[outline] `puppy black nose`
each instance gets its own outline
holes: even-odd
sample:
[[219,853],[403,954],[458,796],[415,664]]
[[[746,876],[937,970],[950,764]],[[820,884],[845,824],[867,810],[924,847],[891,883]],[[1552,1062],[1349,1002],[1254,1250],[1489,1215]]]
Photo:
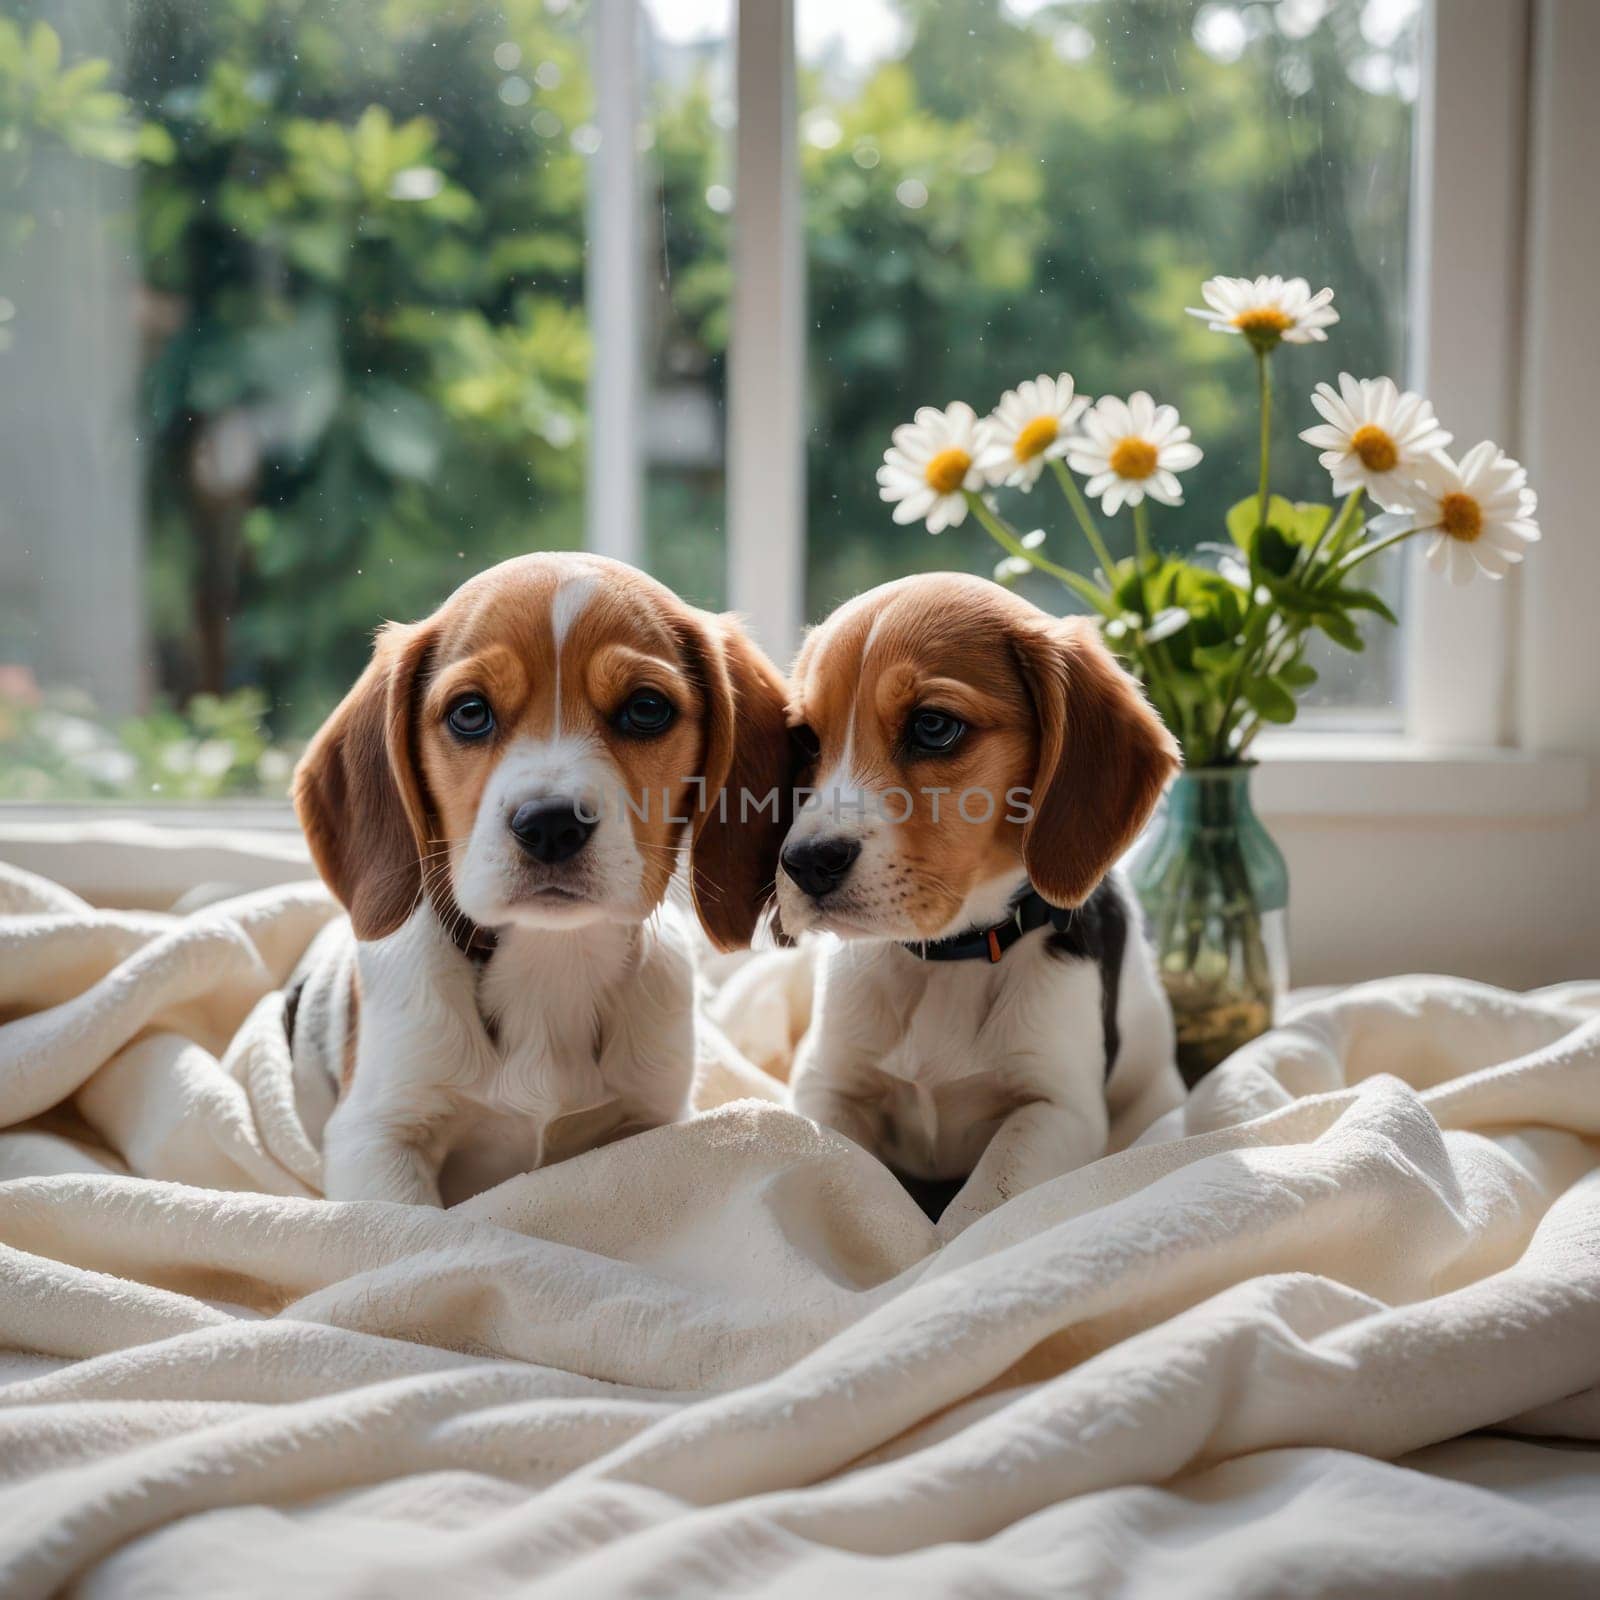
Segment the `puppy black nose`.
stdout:
[[789,845],[781,853],[781,863],[785,872],[807,894],[819,899],[839,886],[860,854],[862,846],[857,841],[840,837],[803,840]]
[[581,850],[594,830],[595,822],[584,820],[569,802],[536,801],[522,804],[511,818],[510,829],[523,848],[538,861],[545,864],[555,864],[569,859]]

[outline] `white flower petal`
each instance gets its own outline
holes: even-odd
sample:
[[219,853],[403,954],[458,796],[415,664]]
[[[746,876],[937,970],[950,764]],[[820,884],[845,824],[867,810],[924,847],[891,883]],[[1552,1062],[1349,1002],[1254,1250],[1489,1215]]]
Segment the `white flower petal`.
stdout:
[[1471,448],[1461,459],[1458,470],[1461,483],[1466,488],[1473,488],[1500,454],[1498,447],[1492,441],[1484,440]]
[[1338,450],[1343,453],[1342,448],[1349,435],[1331,424],[1322,424],[1302,431],[1298,436],[1303,442],[1317,448],[1327,450]]
[[1129,404],[1116,396],[1103,396],[1091,416],[1097,418],[1104,436],[1108,443],[1127,436],[1135,431]]
[[1162,470],[1156,473],[1144,481],[1144,487],[1150,498],[1170,506],[1182,505],[1182,492],[1178,479],[1170,472]]
[[1451,563],[1450,578],[1453,583],[1463,585],[1471,581],[1475,574],[1480,568],[1471,546],[1455,541],[1451,541]]
[[903,525],[912,523],[925,516],[938,498],[931,490],[926,490],[901,501],[895,508],[893,515],[893,522]]

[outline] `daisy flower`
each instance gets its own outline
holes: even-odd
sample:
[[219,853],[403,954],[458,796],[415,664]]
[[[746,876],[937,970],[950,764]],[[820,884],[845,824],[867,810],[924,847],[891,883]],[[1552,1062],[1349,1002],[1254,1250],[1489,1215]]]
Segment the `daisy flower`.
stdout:
[[1201,285],[1205,308],[1187,308],[1189,314],[1205,320],[1212,331],[1244,335],[1258,351],[1269,351],[1281,341],[1299,344],[1326,341],[1325,328],[1339,321],[1339,314],[1332,309],[1333,290],[1325,287],[1313,295],[1305,279],[1263,276],[1252,279],[1217,276]]
[[918,408],[913,422],[896,428],[877,474],[881,500],[894,504],[893,521],[904,525],[924,518],[930,532],[935,534],[964,522],[968,508],[963,491],[980,489],[985,481],[975,462],[986,441],[986,430],[969,405],[956,401],[942,411],[932,407]]
[[1081,433],[1070,439],[1067,457],[1070,469],[1088,478],[1086,493],[1101,499],[1104,512],[1112,516],[1123,504],[1138,505],[1146,496],[1171,506],[1183,503],[1176,473],[1192,467],[1202,459],[1202,451],[1190,441],[1190,429],[1180,424],[1178,411],[1170,405],[1157,406],[1147,392],[1137,391],[1126,401],[1105,395],[1083,417]]
[[976,463],[991,483],[1032,488],[1048,460],[1064,456],[1069,448],[1068,431],[1090,404],[1087,398],[1075,394],[1074,379],[1065,372],[1054,378],[1044,375],[1025,381],[1005,393],[987,421],[987,445]]
[[1322,450],[1320,462],[1331,474],[1334,494],[1345,495],[1361,487],[1389,511],[1406,506],[1406,487],[1415,466],[1452,441],[1452,435],[1439,426],[1429,401],[1410,391],[1401,392],[1390,377],[1357,380],[1347,373],[1340,373],[1338,391],[1326,383],[1318,384],[1311,401],[1326,423],[1301,432],[1300,439]]
[[1542,537],[1535,519],[1537,496],[1527,485],[1525,469],[1488,440],[1471,448],[1457,465],[1444,451],[1437,451],[1416,466],[1406,499],[1417,531],[1433,534],[1425,552],[1431,566],[1459,585],[1469,581],[1477,569],[1497,580],[1523,559],[1527,547]]

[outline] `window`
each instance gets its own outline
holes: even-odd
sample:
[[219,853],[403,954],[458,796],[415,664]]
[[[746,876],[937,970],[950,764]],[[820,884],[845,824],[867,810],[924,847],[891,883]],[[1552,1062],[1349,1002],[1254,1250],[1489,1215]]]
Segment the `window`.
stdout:
[[[1409,184],[1419,5],[1402,0],[1311,0],[1273,5],[959,0],[943,6],[796,0],[802,83],[801,156],[806,201],[812,418],[808,464],[807,603],[814,616],[861,588],[908,571],[952,565],[987,573],[999,552],[971,523],[933,539],[920,527],[896,528],[878,507],[874,471],[891,430],[917,406],[966,399],[982,414],[1022,378],[1069,369],[1087,394],[1145,389],[1179,406],[1207,457],[1185,480],[1186,509],[1156,514],[1155,536],[1184,547],[1225,538],[1218,515],[1252,481],[1258,438],[1251,363],[1235,342],[1220,340],[1183,312],[1211,274],[1299,273],[1335,287],[1344,319],[1332,344],[1287,351],[1278,364],[1276,492],[1326,499],[1326,475],[1294,433],[1319,421],[1306,399],[1318,379],[1403,372]],[[1398,721],[1398,641],[1376,628],[1364,656],[1325,651],[1321,704]],[[1005,497],[1020,527],[1043,524],[1077,562],[1089,559],[1048,479],[1028,499]],[[1062,590],[1046,581],[1023,587],[1039,604],[1062,608]]]
[[[1425,15],[1417,0],[946,0],[510,0],[312,0],[293,8],[225,0],[132,0],[124,6],[20,4],[0,30],[0,159],[8,212],[0,232],[0,483],[0,799],[281,796],[291,754],[354,677],[378,620],[425,613],[468,571],[524,549],[591,546],[641,562],[697,602],[754,611],[775,654],[845,594],[901,572],[947,564],[988,571],[993,553],[972,527],[933,538],[891,524],[873,477],[890,429],[918,404],[964,396],[982,409],[1022,375],[1069,367],[1087,392],[1144,386],[1181,404],[1208,457],[1156,534],[1191,544],[1218,536],[1200,511],[1240,480],[1255,425],[1247,362],[1182,314],[1209,272],[1288,269],[1335,285],[1345,317],[1336,344],[1292,353],[1280,385],[1281,487],[1308,495],[1320,486],[1314,453],[1291,441],[1319,377],[1405,369],[1414,116]],[[1399,720],[1401,640],[1378,630],[1366,655],[1326,663],[1326,715],[1381,725]],[[735,272],[735,248],[762,251],[763,270]],[[796,505],[785,509],[784,453],[793,448]]]
[[292,754],[360,670],[376,623],[426,613],[470,571],[531,548],[615,547],[704,604],[722,601],[722,406],[731,122],[728,7],[707,7],[692,42],[666,37],[632,6],[528,0],[499,5],[418,0],[315,0],[295,8],[223,0],[135,0],[126,8],[30,6],[0,30],[0,176],[9,212],[0,242],[8,347],[0,357],[0,478],[7,486],[0,565],[0,798],[281,796]]

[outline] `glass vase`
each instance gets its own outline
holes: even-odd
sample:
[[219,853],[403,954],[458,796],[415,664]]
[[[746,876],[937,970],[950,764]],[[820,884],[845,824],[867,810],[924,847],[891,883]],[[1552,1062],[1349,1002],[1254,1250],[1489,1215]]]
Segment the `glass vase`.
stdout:
[[1190,1087],[1238,1047],[1271,1027],[1278,1001],[1288,986],[1287,927],[1288,874],[1285,859],[1250,804],[1253,764],[1186,770],[1178,777],[1129,864],[1132,881],[1143,906],[1163,982],[1174,1013],[1179,1069]]

